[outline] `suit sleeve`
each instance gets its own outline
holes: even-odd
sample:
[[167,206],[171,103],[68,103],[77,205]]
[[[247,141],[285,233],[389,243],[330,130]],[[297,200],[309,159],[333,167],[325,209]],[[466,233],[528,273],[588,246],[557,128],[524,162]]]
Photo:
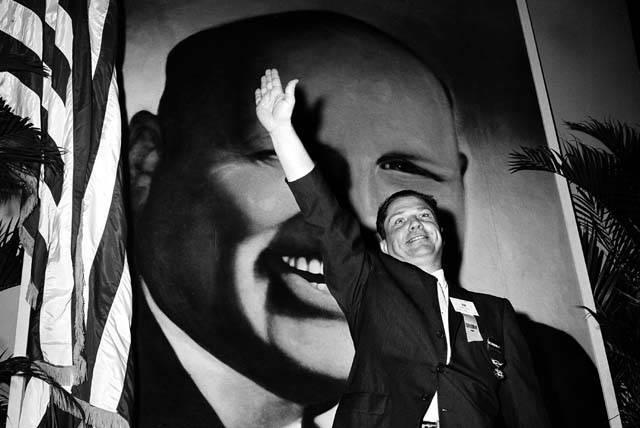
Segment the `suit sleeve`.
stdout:
[[361,234],[361,226],[354,216],[341,208],[316,166],[309,174],[288,184],[301,210],[303,217],[307,223],[317,230],[322,246],[325,278],[329,289],[344,313],[350,325],[354,327],[358,320],[358,315],[365,290],[364,286],[370,270],[370,264],[369,255],[365,248]]
[[529,427],[543,428],[551,426],[546,409],[543,402],[539,385],[535,374],[531,357],[526,341],[518,325],[514,309],[510,302],[505,299],[503,319],[503,336],[506,365],[504,369],[505,379],[500,388],[501,411],[506,427]]

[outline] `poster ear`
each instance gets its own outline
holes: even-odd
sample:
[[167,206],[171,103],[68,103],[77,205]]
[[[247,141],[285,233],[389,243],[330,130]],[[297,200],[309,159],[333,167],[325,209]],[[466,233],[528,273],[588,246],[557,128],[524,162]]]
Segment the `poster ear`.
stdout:
[[388,255],[388,248],[387,244],[386,239],[385,240],[381,240],[379,243],[381,251],[386,254]]
[[467,155],[462,152],[459,152],[458,157],[459,155],[459,159],[461,176],[465,177],[464,176],[467,170],[469,161]]
[[139,212],[146,202],[151,183],[153,173],[160,158],[162,145],[162,137],[157,116],[147,111],[140,111],[133,116],[129,125],[129,143],[128,152],[130,195],[130,203],[134,215]]

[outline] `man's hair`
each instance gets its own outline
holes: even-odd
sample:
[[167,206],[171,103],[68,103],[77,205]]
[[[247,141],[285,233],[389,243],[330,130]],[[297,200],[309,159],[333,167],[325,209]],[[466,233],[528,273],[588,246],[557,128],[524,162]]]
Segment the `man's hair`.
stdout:
[[389,207],[396,200],[407,197],[414,197],[419,199],[426,203],[433,213],[437,222],[438,218],[438,211],[437,202],[433,196],[412,190],[401,190],[390,195],[380,206],[377,211],[376,228],[378,234],[381,240],[386,239],[386,233],[384,228],[384,224],[386,219]]

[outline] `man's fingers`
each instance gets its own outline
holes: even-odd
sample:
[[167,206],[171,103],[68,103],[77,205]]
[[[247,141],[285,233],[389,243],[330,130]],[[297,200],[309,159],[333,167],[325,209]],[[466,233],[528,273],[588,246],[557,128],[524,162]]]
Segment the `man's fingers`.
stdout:
[[285,92],[287,96],[293,96],[295,91],[296,84],[300,81],[297,79],[296,79],[289,81],[286,87]]
[[287,85],[284,93],[283,94],[281,81],[277,69],[267,69],[260,80],[260,88],[256,89],[255,94],[255,101],[257,106],[263,99],[267,102],[272,102],[269,100],[278,100],[284,97],[289,98],[293,97],[295,90],[295,88],[299,80],[297,79],[291,80]]
[[281,82],[277,69],[272,69],[271,72],[271,77],[273,88],[277,89],[282,87]]
[[261,95],[265,95],[267,91],[267,79],[266,75],[261,77],[261,88],[260,86]]
[[265,72],[266,81],[267,89],[270,90],[271,90],[273,86],[272,83],[272,79],[271,70],[269,69],[268,68]]

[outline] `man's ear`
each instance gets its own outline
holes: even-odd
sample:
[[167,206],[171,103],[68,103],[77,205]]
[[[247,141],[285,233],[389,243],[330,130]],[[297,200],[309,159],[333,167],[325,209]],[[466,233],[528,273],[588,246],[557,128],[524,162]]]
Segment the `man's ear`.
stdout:
[[162,138],[158,118],[153,114],[147,111],[142,111],[137,113],[133,116],[129,125],[129,148],[128,152],[129,170],[130,194],[130,202],[133,213],[136,214],[141,210],[145,203],[150,189],[153,173],[160,158],[162,145]]
[[388,245],[386,239],[384,239],[379,241],[380,248],[383,253],[388,255]]

